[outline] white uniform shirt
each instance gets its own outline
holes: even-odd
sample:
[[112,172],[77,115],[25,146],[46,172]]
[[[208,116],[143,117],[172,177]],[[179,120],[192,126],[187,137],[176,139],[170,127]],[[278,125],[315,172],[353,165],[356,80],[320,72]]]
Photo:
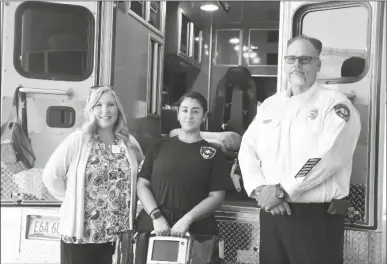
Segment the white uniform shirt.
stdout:
[[334,199],[339,199],[348,195],[349,189],[353,155],[359,136],[361,127],[359,114],[350,101],[341,93],[328,90],[315,83],[309,90],[299,95],[289,97],[289,91],[276,94],[265,100],[258,110],[256,116],[243,136],[238,158],[246,191],[250,197],[257,186],[280,183],[288,194],[291,202],[302,203],[310,203],[328,202]]

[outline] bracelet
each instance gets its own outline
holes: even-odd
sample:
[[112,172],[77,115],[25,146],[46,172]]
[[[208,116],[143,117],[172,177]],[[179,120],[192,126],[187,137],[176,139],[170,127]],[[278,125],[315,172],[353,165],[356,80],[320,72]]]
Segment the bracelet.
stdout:
[[149,214],[150,217],[155,211],[159,210],[159,208],[157,207],[153,209]]

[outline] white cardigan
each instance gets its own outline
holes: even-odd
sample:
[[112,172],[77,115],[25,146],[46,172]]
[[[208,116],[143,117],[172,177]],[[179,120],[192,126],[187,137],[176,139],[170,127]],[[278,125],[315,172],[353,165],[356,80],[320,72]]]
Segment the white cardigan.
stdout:
[[[85,181],[85,170],[92,146],[92,142],[89,137],[81,130],[77,130],[68,136],[58,147],[52,155],[47,163],[43,173],[43,182],[54,196],[63,201],[60,210],[60,224],[59,231],[61,235],[79,238],[84,237],[84,203]],[[130,164],[132,176],[131,179],[137,179],[138,162],[137,164]],[[141,149],[134,137],[130,136],[130,143],[137,149],[139,156],[142,155]],[[125,147],[126,151],[126,156],[130,162],[129,146],[126,145],[122,139],[119,142],[120,147]],[[138,157],[137,162],[139,161],[142,157]]]

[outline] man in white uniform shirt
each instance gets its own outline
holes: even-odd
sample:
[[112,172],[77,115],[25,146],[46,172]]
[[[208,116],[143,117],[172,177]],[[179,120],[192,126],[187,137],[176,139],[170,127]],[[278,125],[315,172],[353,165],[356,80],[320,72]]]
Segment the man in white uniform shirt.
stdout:
[[239,156],[239,162],[247,195],[256,199],[260,209],[260,264],[342,264],[343,253],[344,219],[348,201],[343,200],[349,192],[353,153],[357,144],[361,126],[358,112],[344,94],[326,89],[315,82],[321,67],[320,53],[323,45],[319,40],[305,36],[298,36],[288,41],[287,52],[285,58],[289,88],[266,99],[258,109],[256,116],[243,136]]

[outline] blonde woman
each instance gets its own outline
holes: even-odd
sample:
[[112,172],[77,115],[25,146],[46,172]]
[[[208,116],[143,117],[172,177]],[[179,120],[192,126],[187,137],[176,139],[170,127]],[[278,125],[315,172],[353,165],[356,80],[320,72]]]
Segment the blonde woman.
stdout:
[[75,131],[66,138],[53,153],[44,170],[43,181],[51,193],[63,201],[60,213],[61,259],[62,264],[78,263],[111,264],[114,251],[114,244],[118,232],[129,228],[129,209],[131,189],[131,178],[136,178],[143,155],[140,146],[134,137],[130,135],[126,126],[126,118],[121,104],[115,92],[114,87],[106,86],[98,86],[91,89],[85,108],[85,122],[81,130]]

